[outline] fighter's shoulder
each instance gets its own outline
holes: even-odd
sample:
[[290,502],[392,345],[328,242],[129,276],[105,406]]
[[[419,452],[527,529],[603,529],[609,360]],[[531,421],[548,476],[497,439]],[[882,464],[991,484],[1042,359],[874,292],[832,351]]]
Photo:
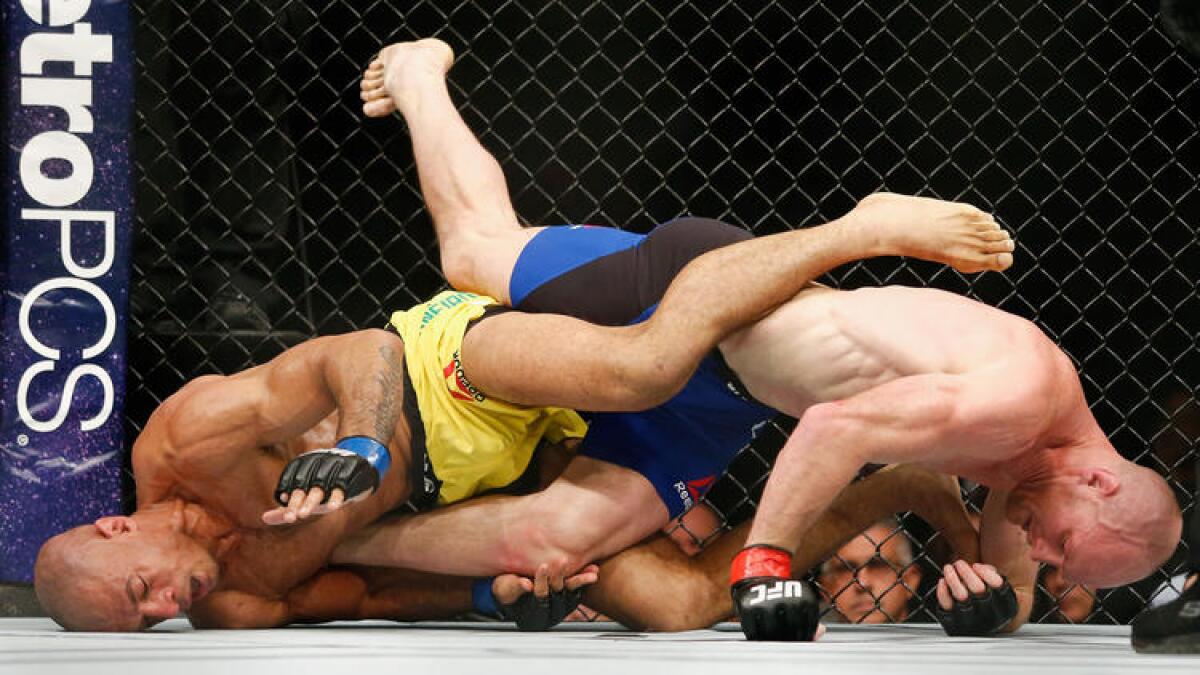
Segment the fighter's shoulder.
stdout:
[[231,402],[229,398],[240,398],[254,388],[252,379],[245,376],[257,369],[252,369],[233,375],[220,375],[212,374],[199,376],[191,380],[164,401],[153,414],[151,419],[170,424],[180,413],[190,412],[190,408],[201,406],[207,407],[219,401]]
[[257,409],[255,403],[266,393],[266,383],[246,376],[249,370],[235,375],[204,375],[191,380],[163,402],[151,415],[136,445],[153,445],[154,454],[167,456],[187,450],[190,446],[235,427],[250,426]]

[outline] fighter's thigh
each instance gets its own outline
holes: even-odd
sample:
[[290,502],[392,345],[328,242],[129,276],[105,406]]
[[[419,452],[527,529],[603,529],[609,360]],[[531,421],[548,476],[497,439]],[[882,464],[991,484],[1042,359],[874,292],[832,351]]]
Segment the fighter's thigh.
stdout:
[[513,311],[486,318],[473,325],[464,338],[460,356],[465,373],[473,385],[488,395],[520,405],[549,405],[597,411],[610,410],[633,410],[646,390],[637,387],[631,371],[638,368],[639,359],[623,358],[639,328],[598,326],[567,316],[548,314],[529,314]]
[[535,496],[535,507],[531,517],[539,522],[543,535],[587,562],[606,557],[638,543],[664,526],[668,520],[668,512],[654,486],[642,475],[628,468],[586,457],[575,457],[560,477],[545,490]]

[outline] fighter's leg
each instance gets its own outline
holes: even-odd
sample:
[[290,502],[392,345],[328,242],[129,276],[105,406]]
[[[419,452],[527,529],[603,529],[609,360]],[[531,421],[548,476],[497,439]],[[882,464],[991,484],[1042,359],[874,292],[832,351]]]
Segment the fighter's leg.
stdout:
[[348,538],[335,551],[333,562],[393,566],[458,575],[484,576],[510,572],[533,577],[543,562],[567,561],[563,568],[571,570],[637,543],[666,524],[669,515],[655,488],[642,476],[626,468],[578,456],[558,479],[541,493],[520,497],[494,497],[471,500],[440,509],[375,525]]
[[[717,539],[697,556],[687,557],[668,537],[658,536],[602,562],[599,582],[585,593],[585,603],[635,629],[667,631],[700,629],[730,616],[728,569],[735,554],[744,546],[751,523],[745,523]],[[908,465],[886,469],[846,487],[805,538],[793,559],[793,575],[801,575],[827,558],[843,544],[883,517],[902,511],[915,511],[945,537],[961,559],[978,560],[978,537],[962,503],[955,478]]]
[[458,113],[448,93],[445,76],[455,57],[450,47],[440,40],[430,39],[386,46],[363,74],[362,86],[363,110],[368,116],[380,117],[399,109],[409,127],[421,188],[436,231],[440,249],[442,270],[450,284],[457,289],[481,293],[507,302],[508,277],[525,242],[534,231],[521,228],[511,203],[503,172],[493,156],[480,143]]
[[[745,241],[707,252],[688,263],[670,284],[650,319],[634,327],[607,330],[560,318],[531,319],[511,314],[480,323],[464,343],[463,364],[475,385],[497,397],[525,405],[561,405],[592,410],[632,410],[663,402],[680,389],[703,357],[724,337],[773,310],[818,276],[843,263],[869,256],[896,254],[958,260],[967,269],[1003,269],[1011,263],[1012,242],[989,215],[966,205],[893,195],[875,195],[864,200],[849,215],[830,224]],[[610,292],[623,280],[596,278],[590,292]],[[636,401],[623,397],[632,392],[642,393]]]

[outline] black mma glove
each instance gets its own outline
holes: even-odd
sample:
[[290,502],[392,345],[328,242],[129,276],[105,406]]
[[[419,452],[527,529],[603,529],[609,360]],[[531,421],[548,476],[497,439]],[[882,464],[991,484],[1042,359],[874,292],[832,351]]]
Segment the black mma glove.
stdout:
[[531,592],[523,594],[512,604],[500,605],[492,592],[493,578],[476,580],[472,589],[473,603],[476,610],[484,614],[498,617],[503,620],[514,622],[520,631],[546,631],[562,622],[580,604],[583,593],[582,589],[553,591],[546,598],[540,598]]
[[960,601],[952,596],[952,607],[948,610],[943,610],[939,604],[934,607],[935,617],[949,636],[986,636],[995,634],[1007,626],[1017,614],[1018,604],[1015,592],[1006,578],[1003,585],[998,588],[989,587],[981,596],[970,593],[967,600]]
[[334,448],[314,450],[297,456],[287,464],[280,478],[275,494],[276,501],[282,505],[286,505],[288,497],[296,490],[308,491],[319,486],[325,494],[322,503],[327,502],[334,489],[341,489],[347,502],[359,496],[369,494],[378,488],[380,481],[390,465],[390,454],[384,445],[366,436],[352,436],[340,440]]
[[735,610],[747,639],[759,641],[812,641],[818,628],[819,616],[819,599],[813,588],[804,582],[791,579],[791,555],[787,550],[765,545],[753,545],[742,550],[734,560],[731,571],[731,591]]

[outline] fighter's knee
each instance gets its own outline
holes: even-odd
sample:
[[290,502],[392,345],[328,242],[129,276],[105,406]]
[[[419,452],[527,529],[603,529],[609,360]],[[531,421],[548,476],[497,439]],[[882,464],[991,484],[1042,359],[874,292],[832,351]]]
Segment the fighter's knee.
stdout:
[[467,247],[443,243],[440,257],[442,272],[448,284],[456,290],[470,290],[478,288],[475,279],[477,266],[475,256]]
[[621,367],[616,370],[614,387],[616,395],[627,406],[625,410],[642,410],[652,408],[665,403],[682,390],[694,372],[696,364],[689,359],[665,349],[659,349],[657,344],[646,344],[649,340],[647,332],[634,335],[633,346],[629,358],[622,359]]
[[577,569],[594,560],[597,543],[584,525],[586,518],[577,518],[567,509],[559,509],[550,504],[548,508],[534,508],[525,520],[516,536],[506,541],[503,554],[506,567],[514,571],[531,575],[536,572],[537,567],[544,563],[563,563],[567,569]]
[[533,576],[541,564],[560,564],[567,569],[578,569],[589,562],[589,548],[575,539],[564,537],[559,529],[545,524],[530,524],[519,536],[505,544],[502,555],[504,567],[522,575]]

